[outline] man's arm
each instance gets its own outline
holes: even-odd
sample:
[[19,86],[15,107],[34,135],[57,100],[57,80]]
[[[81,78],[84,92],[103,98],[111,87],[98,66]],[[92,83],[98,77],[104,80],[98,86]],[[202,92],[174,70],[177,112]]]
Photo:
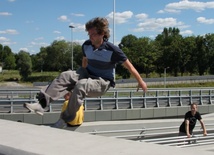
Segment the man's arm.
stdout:
[[88,61],[86,57],[83,57],[82,60],[82,67],[85,68],[87,67]]
[[202,119],[200,120],[199,121],[201,125],[202,130],[203,128],[203,135],[206,136],[207,134],[206,128],[204,123]]
[[135,77],[138,82],[138,89],[141,88],[145,91],[147,91],[147,86],[145,82],[144,82],[142,78],[138,72],[129,60],[127,59],[122,65],[127,69],[128,69],[131,74]]
[[186,119],[185,122],[185,127],[186,133],[188,138],[192,137],[191,136],[189,132],[189,120]]

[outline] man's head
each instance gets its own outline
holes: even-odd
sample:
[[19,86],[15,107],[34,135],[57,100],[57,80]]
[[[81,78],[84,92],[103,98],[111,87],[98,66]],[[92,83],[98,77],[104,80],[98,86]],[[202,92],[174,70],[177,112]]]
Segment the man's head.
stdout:
[[65,94],[64,97],[65,100],[69,100],[71,93],[72,92],[69,92]]
[[[110,36],[109,24],[107,19],[105,18],[99,17],[95,17],[97,18],[94,18],[88,21],[85,25],[86,30],[88,33],[89,37],[97,35],[103,35],[103,39],[106,40],[108,40]],[[89,32],[92,30],[93,28],[93,32]]]
[[195,115],[197,111],[197,104],[196,103],[192,103],[191,106],[190,105],[192,115]]

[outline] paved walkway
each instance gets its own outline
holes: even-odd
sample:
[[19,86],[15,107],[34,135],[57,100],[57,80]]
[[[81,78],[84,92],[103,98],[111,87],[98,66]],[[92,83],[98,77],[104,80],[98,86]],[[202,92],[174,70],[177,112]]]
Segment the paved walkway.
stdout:
[[[195,155],[196,150],[188,148],[180,148],[147,143],[121,139],[92,135],[86,133],[82,133],[73,131],[64,130],[52,128],[48,126],[41,126],[12,121],[2,120],[0,118],[0,155],[32,155],[36,154],[45,155],[68,155],[72,154],[85,155],[99,155],[103,154],[120,155],[143,155],[141,154],[150,155],[166,155],[173,152],[173,155]],[[208,150],[197,150],[197,154],[209,155],[213,155],[213,147]]]

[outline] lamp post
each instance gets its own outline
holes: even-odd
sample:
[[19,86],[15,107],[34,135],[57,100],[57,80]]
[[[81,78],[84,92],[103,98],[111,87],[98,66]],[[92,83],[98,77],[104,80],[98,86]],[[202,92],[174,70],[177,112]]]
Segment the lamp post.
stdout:
[[113,44],[115,44],[115,0],[113,0]]
[[166,70],[170,67],[166,67],[165,69],[164,67],[164,88],[166,88]]
[[73,28],[76,28],[74,26],[70,25],[69,28],[71,28],[71,70],[73,70]]
[[[115,0],[113,0],[113,44],[115,44]],[[116,65],[115,67],[113,75],[114,73],[114,82],[116,79]]]

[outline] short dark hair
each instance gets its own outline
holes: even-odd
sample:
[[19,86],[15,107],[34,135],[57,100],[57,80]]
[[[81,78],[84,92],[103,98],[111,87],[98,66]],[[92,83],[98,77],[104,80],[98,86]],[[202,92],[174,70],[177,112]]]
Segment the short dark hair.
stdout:
[[189,106],[193,107],[195,105],[197,108],[197,103],[194,102]]

